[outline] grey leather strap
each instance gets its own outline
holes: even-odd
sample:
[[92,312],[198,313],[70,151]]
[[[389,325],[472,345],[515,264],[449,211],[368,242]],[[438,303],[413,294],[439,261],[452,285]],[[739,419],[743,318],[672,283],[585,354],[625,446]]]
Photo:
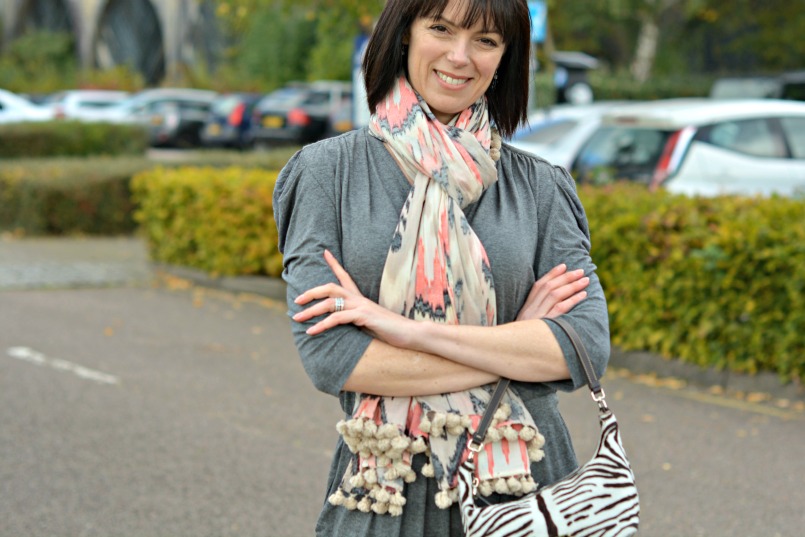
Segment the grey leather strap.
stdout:
[[[604,394],[594,370],[588,353],[575,329],[566,320],[559,318],[542,320],[553,322],[562,329],[571,341],[578,359],[581,363],[586,377],[588,386],[595,401],[599,403],[600,408],[605,409]],[[482,446],[487,430],[506,390],[510,383],[509,379],[502,378],[498,383],[476,431],[473,435],[469,445],[471,450],[477,450]]]

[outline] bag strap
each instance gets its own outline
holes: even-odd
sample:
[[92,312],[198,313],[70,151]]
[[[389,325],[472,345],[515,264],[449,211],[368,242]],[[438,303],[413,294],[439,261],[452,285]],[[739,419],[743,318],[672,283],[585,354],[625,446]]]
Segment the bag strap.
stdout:
[[[605,399],[605,394],[595,373],[590,357],[580,337],[571,324],[561,318],[544,319],[544,321],[551,321],[561,328],[568,337],[583,368],[592,397],[602,412],[608,410]],[[498,383],[490,399],[489,403],[479,424],[468,445],[470,451],[476,453],[480,451],[488,428],[510,382],[508,378],[501,378]]]

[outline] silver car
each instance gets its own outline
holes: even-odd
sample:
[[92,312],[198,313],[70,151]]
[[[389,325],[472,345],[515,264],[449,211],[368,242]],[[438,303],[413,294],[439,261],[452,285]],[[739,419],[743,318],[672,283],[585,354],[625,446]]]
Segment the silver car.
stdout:
[[49,108],[36,105],[23,97],[7,90],[0,89],[0,124],[7,123],[14,123],[34,121],[47,121],[53,119],[53,111]]
[[805,195],[805,102],[765,99],[745,100],[673,99],[648,102],[613,110],[602,117],[600,125],[581,149],[572,166],[572,172],[579,182],[603,182],[622,179],[643,183],[652,188],[664,188],[675,193],[710,196],[724,194],[757,195]]

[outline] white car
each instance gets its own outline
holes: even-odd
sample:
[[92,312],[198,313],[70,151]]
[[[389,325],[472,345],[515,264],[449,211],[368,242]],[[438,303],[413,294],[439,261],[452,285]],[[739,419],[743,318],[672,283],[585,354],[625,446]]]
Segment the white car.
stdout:
[[103,110],[119,103],[128,98],[130,94],[124,91],[100,90],[66,90],[50,96],[42,104],[51,108],[56,119],[72,119],[84,121],[95,121],[104,118]]
[[53,112],[48,108],[39,106],[16,94],[8,91],[0,89],[0,124],[7,123],[15,123],[33,121],[47,121],[53,119]]
[[598,126],[602,116],[616,106],[625,106],[629,101],[601,101],[583,105],[571,105],[563,104],[538,111],[530,116],[527,125],[516,132],[509,144],[514,147],[536,155],[554,164],[570,169],[573,162],[580,148]]
[[724,194],[753,195],[805,195],[805,102],[768,99],[736,100],[688,99],[671,99],[643,103],[612,111],[602,117],[601,124],[581,149],[571,171],[579,182],[598,182],[623,179],[644,183],[652,188],[661,187],[675,193],[709,196]]

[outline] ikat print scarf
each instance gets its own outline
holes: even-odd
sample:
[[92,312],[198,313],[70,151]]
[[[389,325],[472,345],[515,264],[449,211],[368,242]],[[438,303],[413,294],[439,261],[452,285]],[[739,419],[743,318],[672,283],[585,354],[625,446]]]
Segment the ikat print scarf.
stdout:
[[[496,301],[491,269],[483,246],[462,211],[497,180],[496,164],[490,155],[492,136],[485,96],[461,113],[447,126],[441,124],[403,76],[370,120],[370,132],[385,143],[412,186],[401,213],[384,268],[380,290],[380,305],[407,317],[423,321],[487,326],[496,324]],[[434,502],[444,510],[458,500],[457,471],[466,456],[468,438],[480,421],[495,384],[464,391],[423,397],[381,397],[359,393],[352,416],[336,426],[353,456],[338,490],[328,499],[332,504],[379,514],[401,515],[405,504],[404,485],[418,479],[411,462],[414,455],[424,453],[428,458],[421,475],[436,479],[439,489]],[[530,461],[541,461],[544,441],[520,397],[510,389],[498,410],[476,464],[481,494],[527,494],[537,487],[530,473]]]

